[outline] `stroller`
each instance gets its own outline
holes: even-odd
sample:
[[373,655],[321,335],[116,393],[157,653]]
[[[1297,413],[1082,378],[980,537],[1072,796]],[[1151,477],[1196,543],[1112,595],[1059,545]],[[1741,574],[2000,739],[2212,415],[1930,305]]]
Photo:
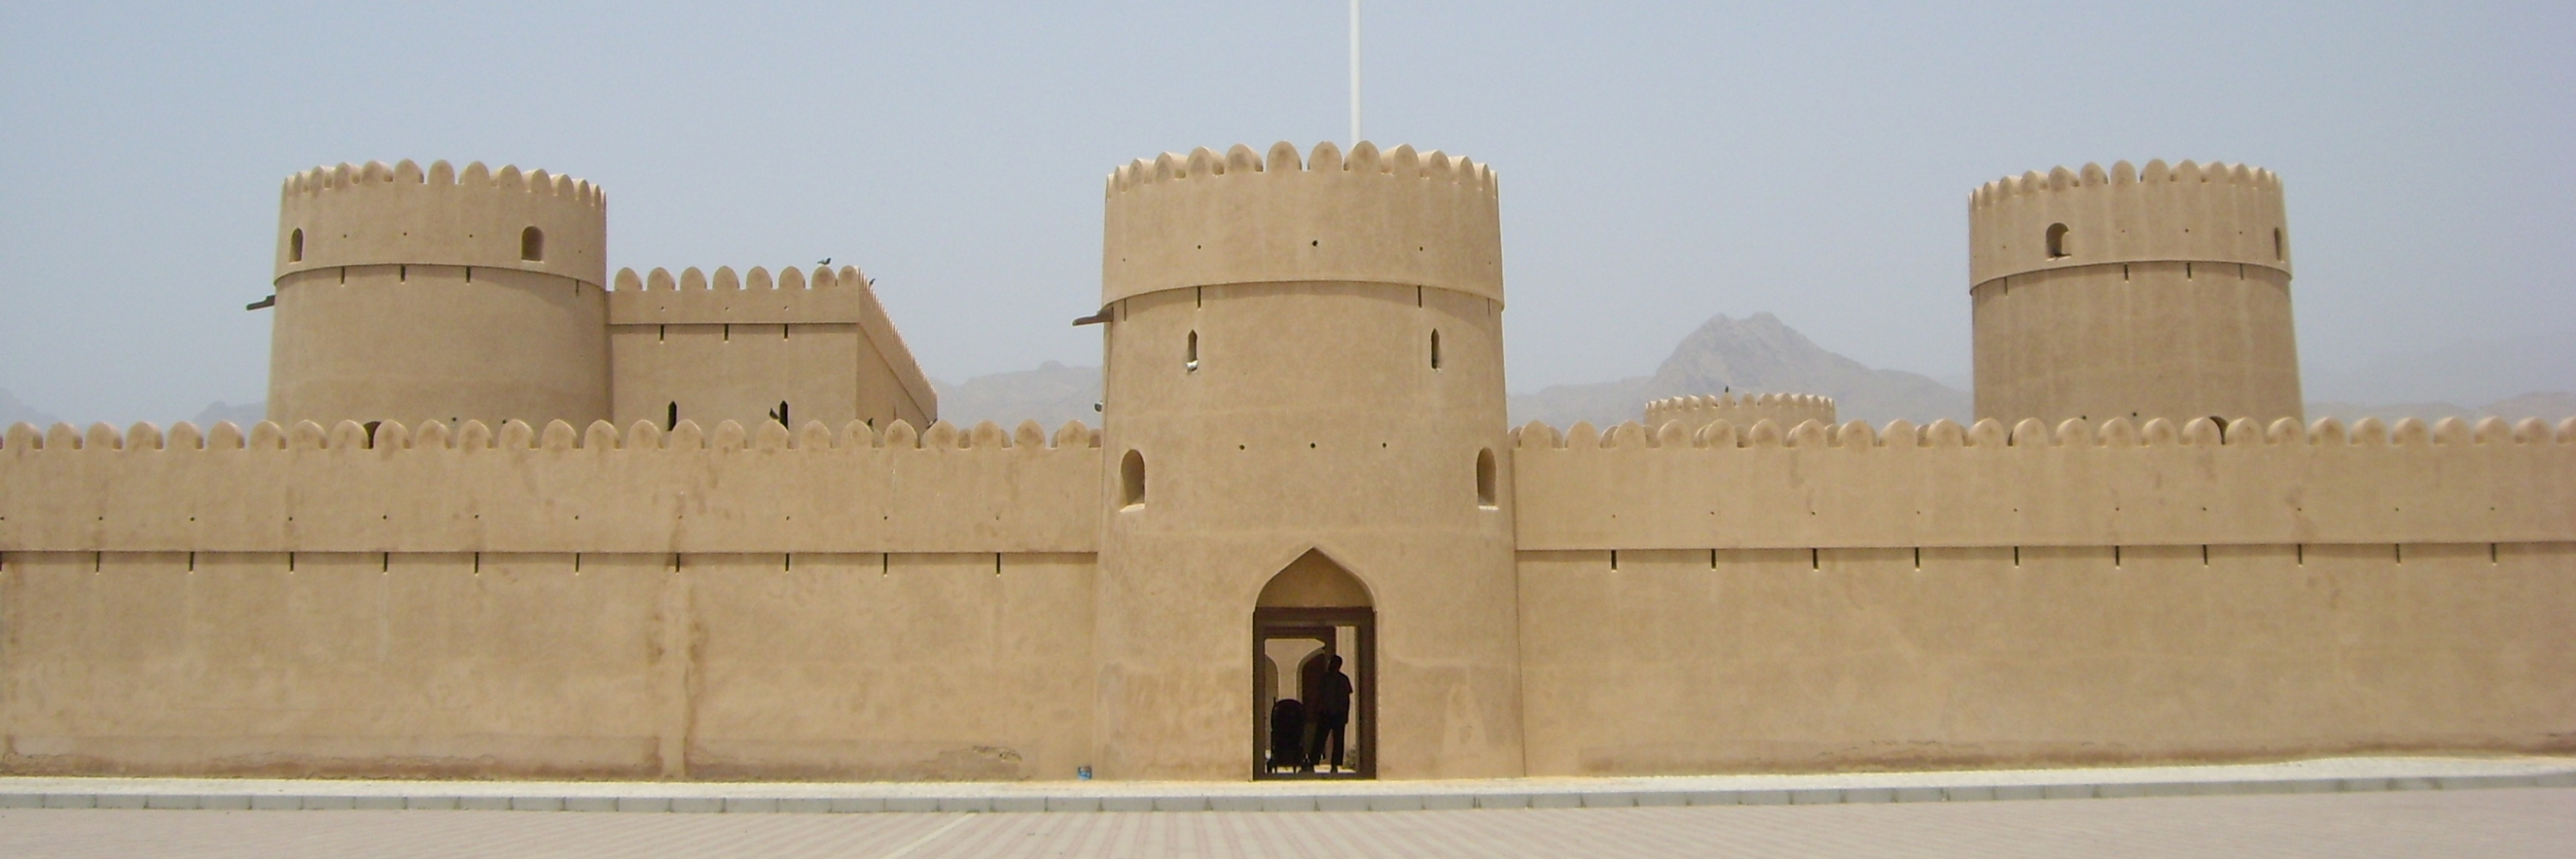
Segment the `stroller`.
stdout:
[[1305,723],[1305,711],[1300,701],[1291,698],[1278,700],[1272,707],[1269,722],[1270,729],[1268,767],[1270,771],[1295,770],[1305,765],[1303,742]]

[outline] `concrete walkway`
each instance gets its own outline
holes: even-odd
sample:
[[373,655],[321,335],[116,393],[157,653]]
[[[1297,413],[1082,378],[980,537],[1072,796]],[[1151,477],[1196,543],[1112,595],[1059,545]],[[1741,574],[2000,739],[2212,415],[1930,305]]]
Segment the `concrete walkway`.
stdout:
[[1223,811],[1388,811],[1525,808],[1581,808],[1943,802],[2003,800],[2383,792],[2576,786],[2576,757],[2365,757],[2241,765],[1632,778],[1564,778],[1351,782],[1220,782],[804,783],[404,781],[242,779],[0,778],[0,809],[75,808],[244,810],[403,809],[737,813]]

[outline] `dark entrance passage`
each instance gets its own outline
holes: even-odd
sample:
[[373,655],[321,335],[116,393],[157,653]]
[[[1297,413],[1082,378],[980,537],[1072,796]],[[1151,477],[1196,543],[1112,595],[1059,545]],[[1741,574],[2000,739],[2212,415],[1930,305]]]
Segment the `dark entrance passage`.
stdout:
[[1254,677],[1253,774],[1256,779],[1374,779],[1377,761],[1374,656],[1374,611],[1364,586],[1344,568],[1312,550],[1284,569],[1266,586],[1254,611],[1253,647]]

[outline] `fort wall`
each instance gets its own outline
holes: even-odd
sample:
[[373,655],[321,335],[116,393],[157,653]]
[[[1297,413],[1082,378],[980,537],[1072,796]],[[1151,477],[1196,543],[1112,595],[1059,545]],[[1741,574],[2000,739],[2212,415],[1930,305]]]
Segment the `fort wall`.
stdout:
[[10,632],[0,656],[0,770],[8,773],[518,778],[1006,780],[1071,777],[1090,744],[1089,554],[325,552],[38,552],[0,551],[0,621]]
[[882,428],[897,420],[924,427],[937,418],[937,398],[861,271],[845,268],[781,269],[775,278],[765,268],[753,267],[742,275],[722,266],[709,275],[691,267],[675,275],[661,268],[642,275],[621,269],[608,296],[608,320],[614,367],[615,420],[624,425],[642,420],[672,425],[674,415],[706,425],[729,419],[750,425],[777,417],[778,403],[789,403],[788,421],[822,420],[833,427],[855,419]]
[[2576,655],[2564,632],[2576,623],[2576,541],[2290,545],[1718,549],[1522,552],[1519,569],[1530,776],[2119,764],[2281,759],[2363,753],[2570,753],[2576,744]]
[[2386,751],[2554,752],[2576,750],[2576,655],[2562,632],[2576,621],[2576,423],[2420,421],[2256,425],[2152,422],[2142,431],[2121,418],[2101,426],[1893,425],[1712,426],[1691,438],[1626,423],[1606,433],[1532,425],[1518,431],[1519,577],[1529,775],[1590,775],[2225,760]]

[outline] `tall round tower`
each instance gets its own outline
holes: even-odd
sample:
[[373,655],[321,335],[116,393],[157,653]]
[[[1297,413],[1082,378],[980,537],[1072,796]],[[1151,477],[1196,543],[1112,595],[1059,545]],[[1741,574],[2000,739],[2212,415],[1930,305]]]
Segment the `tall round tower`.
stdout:
[[443,160],[426,172],[408,161],[315,169],[289,177],[281,194],[268,416],[282,423],[309,419],[327,425],[339,420],[525,420],[536,425],[562,418],[577,426],[610,416],[605,283],[605,196],[589,182],[506,166],[495,175],[476,162],[459,175]]
[[1310,652],[1342,656],[1356,686],[1348,731],[1354,770],[1401,778],[1517,775],[1521,766],[1511,485],[1501,341],[1502,277],[1495,175],[1467,159],[1359,143],[1348,155],[1324,142],[1306,159],[1284,141],[1262,155],[1240,144],[1221,156],[1205,148],[1123,166],[1108,179],[1103,279],[1106,355],[1104,421],[1107,509],[1100,551],[1098,767],[1112,778],[1239,778],[1265,770],[1277,700],[1306,695],[1309,714],[1324,706]]
[[1987,184],[1972,193],[1970,213],[1976,415],[2006,422],[2035,417],[2052,424],[2070,418],[2186,421],[2196,417],[2273,419],[2303,416],[2290,297],[2291,261],[2281,184],[2275,173],[2242,165],[2184,163],[2171,168],[2159,159],[2140,172],[2126,162],[2010,178]]

